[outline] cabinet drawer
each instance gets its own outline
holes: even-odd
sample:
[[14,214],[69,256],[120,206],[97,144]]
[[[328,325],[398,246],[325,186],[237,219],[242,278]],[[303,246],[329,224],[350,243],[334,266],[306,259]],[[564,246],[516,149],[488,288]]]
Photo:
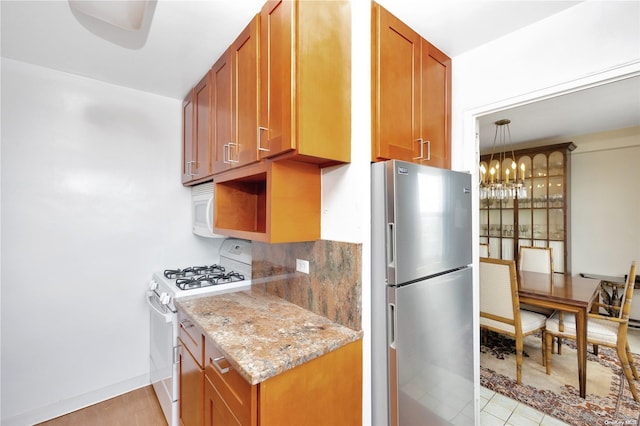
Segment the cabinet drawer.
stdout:
[[205,339],[205,375],[211,382],[215,389],[233,414],[242,425],[255,424],[257,413],[256,409],[257,393],[257,385],[253,386],[248,382],[236,371],[232,367],[221,352],[211,340]]
[[192,322],[188,317],[179,311],[178,314],[179,327],[178,336],[186,348],[187,348],[202,369],[204,365],[204,337],[201,332]]

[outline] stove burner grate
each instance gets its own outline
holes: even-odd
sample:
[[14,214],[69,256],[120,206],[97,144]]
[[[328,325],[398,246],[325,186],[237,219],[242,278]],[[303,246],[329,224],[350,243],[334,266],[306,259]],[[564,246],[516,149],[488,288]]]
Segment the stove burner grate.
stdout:
[[225,272],[225,268],[219,265],[215,264],[208,266],[195,266],[189,267],[182,269],[170,269],[164,270],[164,275],[166,278],[173,279],[191,277],[207,274],[219,274]]
[[229,273],[220,272],[218,273],[211,273],[198,276],[190,276],[183,278],[176,278],[176,286],[182,290],[186,290],[234,282],[240,281],[244,281],[245,279],[244,275],[236,272],[227,272]]

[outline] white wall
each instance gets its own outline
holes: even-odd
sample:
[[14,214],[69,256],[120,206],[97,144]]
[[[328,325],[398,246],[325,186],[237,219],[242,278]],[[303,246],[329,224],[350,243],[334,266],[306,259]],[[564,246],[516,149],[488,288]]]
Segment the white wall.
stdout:
[[218,244],[190,234],[189,190],[180,185],[181,102],[177,100],[160,97],[22,63],[2,59],[2,186],[1,223],[2,425],[31,424],[148,384],[149,326],[144,294],[149,277],[154,270],[208,260]]
[[573,137],[577,147],[571,155],[571,252],[573,273],[590,273],[622,277],[627,274],[632,260],[640,261],[640,192],[637,187],[640,182],[640,127]]

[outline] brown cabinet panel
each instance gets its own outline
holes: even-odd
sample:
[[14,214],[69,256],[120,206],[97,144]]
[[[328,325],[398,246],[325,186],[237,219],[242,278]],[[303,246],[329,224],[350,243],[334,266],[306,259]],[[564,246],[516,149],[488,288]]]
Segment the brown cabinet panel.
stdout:
[[205,376],[215,391],[213,410],[213,418],[218,419],[231,419],[233,423],[216,423],[220,424],[234,424],[234,422],[245,425],[256,424],[257,413],[255,409],[257,402],[257,386],[252,386],[241,376],[237,373],[225,358],[223,354],[211,340],[207,339],[205,344],[206,348],[206,355]]
[[372,12],[372,122],[373,126],[372,161],[395,159],[446,168],[450,168],[451,65],[451,60],[442,52],[381,6],[374,2]]
[[[219,394],[209,378],[205,375],[204,404],[204,426],[241,426],[243,423],[238,420],[232,411]],[[246,422],[244,425],[249,425]]]
[[374,86],[374,120],[374,159],[395,159],[409,161],[418,156],[419,148],[417,141],[417,125],[415,121],[419,116],[418,103],[420,99],[420,36],[400,20],[382,8],[378,7],[372,10],[375,45],[372,50],[374,74],[371,79]]
[[183,341],[179,339],[179,343],[181,347],[179,358],[179,373],[180,377],[179,396],[179,414],[181,423],[185,426],[202,426],[203,414],[204,371],[193,356],[186,347]]
[[[266,380],[256,385],[251,385],[240,376],[226,361],[222,353],[215,344],[207,339],[207,361],[204,390],[205,394],[204,417],[206,425],[232,425],[236,424],[249,425],[362,425],[362,340],[356,341]],[[214,359],[218,360],[218,366],[213,364]]]
[[183,344],[191,353],[197,362],[202,367],[204,364],[204,337],[199,329],[195,327],[189,318],[179,313],[178,318],[179,325],[178,336],[181,340]]
[[256,16],[232,44],[231,49],[233,70],[232,79],[232,86],[234,90],[232,98],[232,106],[233,130],[229,152],[229,160],[232,166],[239,166],[252,163],[258,160],[257,142],[258,130],[258,29],[259,16]]
[[194,108],[193,103],[193,90],[191,90],[184,100],[182,107],[183,129],[183,149],[182,156],[183,160],[182,169],[182,183],[187,183],[193,179],[192,172],[195,160],[194,149],[194,119],[193,112]]
[[262,157],[272,156],[294,148],[291,143],[291,132],[292,120],[291,113],[292,85],[292,23],[294,7],[294,2],[277,0],[266,2],[261,11],[260,24],[261,31],[260,38],[260,127],[265,130],[260,131],[259,147]]
[[320,238],[320,204],[321,172],[318,165],[286,160],[272,161],[268,160],[237,169],[233,169],[214,176],[214,191],[216,195],[214,203],[214,232],[235,237],[273,243],[279,242],[312,241]]
[[[259,400],[260,412],[259,418],[262,425],[362,425],[362,341],[359,340],[276,376],[260,384]],[[304,397],[289,404],[281,402],[291,399],[293,395],[304,395]]]
[[212,116],[213,128],[213,174],[254,162],[258,160],[257,144],[258,122],[258,17],[255,17],[214,65],[212,69],[213,101]]
[[182,181],[184,185],[199,183],[211,176],[211,74],[207,73],[187,96],[183,103],[183,166]]
[[260,128],[258,144],[261,158],[272,158],[284,155],[300,161],[326,165],[350,161],[351,131],[351,71],[350,3],[345,1],[312,2],[308,1],[283,1],[275,0],[266,2],[262,9],[260,19]]
[[211,121],[210,119],[211,101],[211,76],[209,72],[194,88],[194,114],[195,120],[194,131],[195,129],[196,165],[194,179],[199,179],[211,175],[210,162]]
[[216,62],[212,68],[212,115],[211,119],[213,128],[212,135],[212,172],[217,173],[225,170],[229,168],[229,144],[232,140],[232,129],[233,125],[232,112],[232,99],[233,95],[232,82],[232,74],[231,53],[229,48]]
[[451,87],[451,61],[447,56],[425,40],[422,40],[421,94],[420,135],[426,143],[426,152],[423,156],[422,164],[444,168],[450,168],[450,153]]

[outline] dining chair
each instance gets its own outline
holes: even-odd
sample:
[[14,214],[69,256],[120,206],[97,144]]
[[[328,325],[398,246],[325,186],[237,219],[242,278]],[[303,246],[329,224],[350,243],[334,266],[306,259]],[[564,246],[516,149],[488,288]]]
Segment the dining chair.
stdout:
[[[516,266],[514,261],[488,258],[481,258],[479,267],[480,275],[480,329],[493,331],[514,338],[516,349],[516,375],[517,383],[521,384],[521,375],[524,341],[524,337],[542,331],[544,341],[544,331],[546,316],[532,312],[520,309],[518,293]],[[546,354],[543,346],[543,359]]]
[[553,273],[553,257],[552,248],[548,247],[543,247],[521,246],[519,250],[519,256],[518,269],[524,271],[548,273]]
[[[519,250],[518,269],[520,271],[527,271],[551,274],[553,273],[553,261],[552,248],[546,247],[520,246]],[[521,309],[544,315],[548,317],[554,313],[554,310],[525,304],[521,304]],[[560,353],[561,342],[558,337],[558,353]]]
[[480,243],[479,246],[479,257],[487,257],[487,259],[490,255],[489,246],[487,243]]
[[[587,343],[593,344],[594,348],[599,345],[615,348],[624,373],[635,401],[640,401],[633,379],[639,380],[640,377],[634,363],[627,337],[628,325],[636,273],[636,261],[632,261],[630,271],[624,289],[624,293],[621,307],[617,316],[607,316],[595,313],[589,313],[587,324]],[[553,336],[569,338],[576,340],[576,334],[575,315],[568,313],[562,315],[556,311],[546,322],[545,344],[546,356],[546,373],[551,374],[551,348]]]

